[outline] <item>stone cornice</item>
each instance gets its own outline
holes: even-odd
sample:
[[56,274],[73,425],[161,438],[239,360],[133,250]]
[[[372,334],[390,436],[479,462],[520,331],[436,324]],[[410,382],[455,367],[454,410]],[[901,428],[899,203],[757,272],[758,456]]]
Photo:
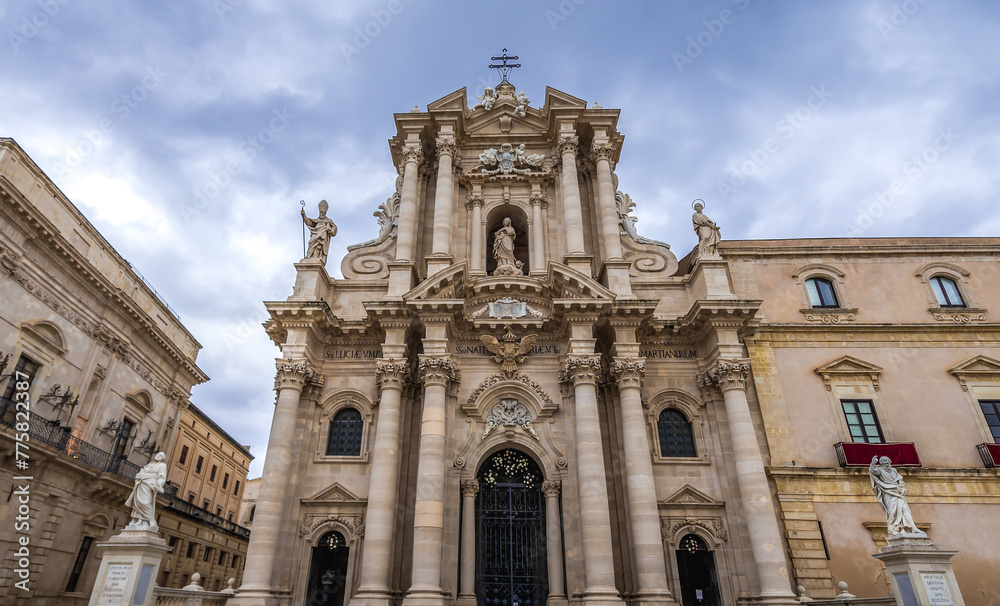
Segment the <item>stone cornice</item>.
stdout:
[[434,355],[420,354],[420,358],[418,367],[419,379],[425,386],[436,385],[448,386],[453,383],[458,383],[460,380],[460,374],[454,363],[449,355],[442,355],[438,356]]
[[758,300],[724,299],[726,300],[697,300],[685,315],[674,319],[655,319],[650,321],[650,327],[655,330],[669,332],[679,336],[701,337],[706,330],[722,328],[738,329],[749,335],[754,333],[759,325],[756,315],[763,301]]
[[[280,360],[276,362],[275,390],[279,391],[283,389],[293,389],[301,392],[307,384],[313,381],[318,377],[315,368],[309,363],[305,361],[290,361]],[[322,379],[321,375],[317,378]]]
[[645,358],[624,358],[616,357],[610,368],[610,374],[616,380],[619,390],[630,388],[640,389],[645,368]]
[[579,384],[586,383],[596,385],[601,374],[601,354],[575,354],[567,356],[566,362],[561,370],[559,378],[560,383],[569,384],[574,386]]
[[394,389],[401,390],[409,377],[409,363],[405,360],[385,359],[376,362],[376,383],[382,391],[389,389]]
[[723,393],[733,389],[746,390],[749,380],[751,367],[748,359],[730,360],[721,359],[699,376],[699,383],[709,383],[717,388]]
[[1000,238],[818,238],[814,239],[774,240],[724,240],[718,247],[727,259],[749,260],[764,257],[795,257],[804,258],[836,256],[840,258],[847,257],[870,257],[874,255],[897,257],[914,257],[965,254],[982,254],[996,258],[1000,253]]

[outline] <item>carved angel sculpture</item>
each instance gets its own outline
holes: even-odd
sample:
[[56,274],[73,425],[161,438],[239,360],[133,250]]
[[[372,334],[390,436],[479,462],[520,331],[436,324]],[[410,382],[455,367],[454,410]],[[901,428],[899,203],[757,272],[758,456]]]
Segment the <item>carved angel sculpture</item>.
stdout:
[[494,353],[493,360],[501,365],[502,372],[509,376],[517,373],[517,363],[523,363],[538,339],[538,335],[527,335],[519,341],[508,324],[505,328],[506,333],[498,339],[490,335],[482,335],[480,338],[489,352]]

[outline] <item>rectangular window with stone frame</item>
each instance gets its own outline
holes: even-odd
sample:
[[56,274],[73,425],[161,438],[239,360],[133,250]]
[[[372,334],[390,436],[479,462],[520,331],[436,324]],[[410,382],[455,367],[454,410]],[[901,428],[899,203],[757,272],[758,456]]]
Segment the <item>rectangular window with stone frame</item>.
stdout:
[[871,400],[842,400],[841,403],[853,442],[876,443],[885,443],[884,437],[876,415],[874,405]]
[[979,403],[990,431],[995,443],[1000,443],[1000,400],[980,400]]

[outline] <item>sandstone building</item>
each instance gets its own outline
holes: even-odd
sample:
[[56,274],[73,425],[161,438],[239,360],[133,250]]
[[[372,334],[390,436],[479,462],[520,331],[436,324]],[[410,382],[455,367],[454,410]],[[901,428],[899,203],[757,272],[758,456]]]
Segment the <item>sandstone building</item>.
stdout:
[[696,207],[697,247],[679,260],[668,245],[637,235],[630,196],[620,191],[614,171],[625,138],[616,130],[619,114],[550,88],[537,109],[506,80],[470,110],[464,89],[395,118],[397,132],[388,143],[399,173],[394,194],[378,209],[379,237],[349,248],[337,280],[325,271],[329,219],[306,219],[314,235],[288,300],[268,302],[267,333],[282,350],[275,383],[277,400],[238,604],[325,604],[431,606],[450,604],[792,604],[799,584],[816,597],[832,597],[838,579],[866,598],[887,594],[879,563],[869,556],[884,537],[884,519],[854,462],[858,448],[894,448],[904,460],[915,448],[924,466],[907,471],[915,513],[937,541],[962,552],[955,565],[969,604],[987,604],[976,592],[1000,553],[975,526],[990,520],[1000,496],[998,474],[979,459],[975,444],[997,441],[996,414],[984,413],[1000,387],[1000,349],[988,306],[997,299],[1000,240],[923,240],[720,242],[718,228]]
[[[62,605],[87,604],[99,565],[98,543],[119,532],[130,521],[126,502],[136,473],[159,449],[168,451],[182,429],[180,419],[196,413],[188,410],[190,389],[208,378],[195,362],[201,346],[139,274],[123,259],[12,139],[0,139],[0,479],[12,498],[0,500],[0,597],[3,604]],[[162,500],[157,510],[161,526],[184,523],[190,533],[215,532],[213,520],[192,520]],[[22,504],[28,508],[24,528],[14,525]],[[242,463],[231,472],[246,474],[247,452],[238,452]],[[28,540],[27,568],[21,566],[21,540]],[[12,492],[27,485],[26,504]],[[238,494],[225,501],[229,511],[236,511]],[[27,579],[27,592],[14,584]],[[237,577],[235,567],[225,573]]]

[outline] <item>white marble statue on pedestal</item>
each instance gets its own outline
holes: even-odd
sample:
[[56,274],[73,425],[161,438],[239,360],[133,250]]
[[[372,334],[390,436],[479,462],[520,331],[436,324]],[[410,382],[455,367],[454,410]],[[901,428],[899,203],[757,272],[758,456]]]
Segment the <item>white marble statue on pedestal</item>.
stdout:
[[319,211],[319,216],[315,220],[307,217],[304,210],[300,211],[303,221],[310,231],[310,235],[305,259],[315,258],[320,260],[325,265],[327,259],[331,238],[337,235],[337,225],[325,215],[330,205],[323,199],[318,205]]
[[907,489],[901,475],[892,466],[889,457],[873,457],[870,466],[870,480],[880,504],[887,518],[887,524],[890,537],[902,534],[924,534],[914,524],[910,510],[907,503]]
[[131,507],[131,520],[125,529],[146,529],[156,531],[158,527],[155,518],[155,503],[156,495],[163,492],[166,479],[165,453],[160,452],[155,455],[154,460],[146,465],[137,473],[133,490],[126,502],[126,506]]

